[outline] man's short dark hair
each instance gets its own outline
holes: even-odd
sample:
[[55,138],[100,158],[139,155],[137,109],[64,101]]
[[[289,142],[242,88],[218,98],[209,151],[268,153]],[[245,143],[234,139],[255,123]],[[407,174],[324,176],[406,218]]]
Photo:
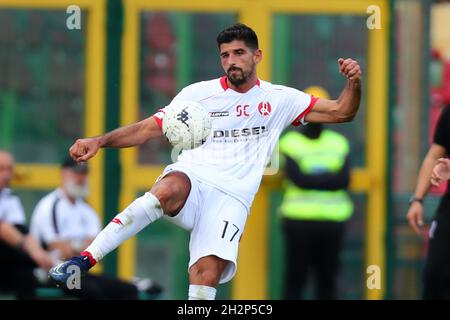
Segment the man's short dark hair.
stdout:
[[256,33],[249,27],[244,24],[236,23],[219,33],[217,37],[217,42],[219,49],[221,44],[225,43],[229,43],[235,40],[245,41],[246,46],[254,50],[259,49],[258,43],[258,39]]

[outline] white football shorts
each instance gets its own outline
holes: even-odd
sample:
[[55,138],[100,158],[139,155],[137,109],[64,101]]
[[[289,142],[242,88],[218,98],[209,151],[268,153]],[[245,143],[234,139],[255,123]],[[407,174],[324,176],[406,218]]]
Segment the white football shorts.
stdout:
[[229,261],[219,281],[221,284],[230,281],[236,273],[239,242],[243,233],[249,210],[244,204],[235,198],[221,190],[200,180],[186,168],[175,163],[166,167],[163,173],[157,180],[158,181],[171,172],[179,171],[184,173],[189,177],[191,184],[191,190],[184,206],[177,216],[171,217],[164,215],[164,218],[185,229],[191,232],[189,245],[190,255],[188,270],[201,258],[206,256],[213,255]]

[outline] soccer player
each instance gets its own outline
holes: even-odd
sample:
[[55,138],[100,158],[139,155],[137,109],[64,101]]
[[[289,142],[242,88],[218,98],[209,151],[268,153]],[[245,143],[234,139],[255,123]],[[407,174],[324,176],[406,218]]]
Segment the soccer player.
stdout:
[[[236,24],[220,32],[217,39],[221,63],[226,75],[217,79],[197,83],[187,86],[175,97],[173,101],[196,101],[206,108],[212,120],[212,133],[206,142],[196,149],[183,151],[176,162],[168,166],[149,191],[133,202],[113,219],[82,254],[67,261],[51,270],[49,276],[63,285],[69,276],[66,271],[69,266],[77,265],[85,272],[112,250],[151,223],[165,215],[167,219],[191,231],[189,248],[190,258],[188,269],[190,284],[188,294],[190,300],[215,299],[217,285],[231,280],[236,272],[238,248],[250,207],[260,184],[266,164],[266,159],[270,156],[283,129],[291,124],[295,126],[309,122],[335,123],[351,121],[359,108],[361,93],[361,69],[358,63],[351,59],[338,59],[339,70],[348,80],[338,100],[318,99],[296,89],[270,83],[259,79],[255,68],[262,58],[262,52],[258,47],[258,37],[252,29],[242,24]],[[77,140],[69,152],[76,161],[88,161],[103,147],[129,147],[141,144],[152,138],[162,136],[163,108],[158,113],[137,123],[117,129],[102,136]]]

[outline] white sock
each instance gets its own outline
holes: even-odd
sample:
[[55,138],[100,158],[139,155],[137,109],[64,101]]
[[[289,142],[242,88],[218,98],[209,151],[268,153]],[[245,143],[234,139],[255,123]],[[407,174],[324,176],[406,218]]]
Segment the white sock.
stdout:
[[97,236],[91,244],[85,251],[89,252],[97,262],[117,247],[123,242],[136,234],[149,224],[162,217],[163,213],[158,199],[152,194],[148,192],[134,201],[122,212],[115,217]]
[[190,285],[189,288],[188,297],[189,295],[189,300],[214,300],[216,295],[216,291],[218,291],[213,287],[206,286],[200,285]]

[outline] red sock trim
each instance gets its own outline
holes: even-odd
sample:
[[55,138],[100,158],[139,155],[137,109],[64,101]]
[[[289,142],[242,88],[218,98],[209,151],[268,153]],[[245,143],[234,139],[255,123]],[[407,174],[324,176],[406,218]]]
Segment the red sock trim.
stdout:
[[87,256],[90,262],[92,268],[97,262],[89,252],[85,251],[84,250],[81,254],[81,256]]

